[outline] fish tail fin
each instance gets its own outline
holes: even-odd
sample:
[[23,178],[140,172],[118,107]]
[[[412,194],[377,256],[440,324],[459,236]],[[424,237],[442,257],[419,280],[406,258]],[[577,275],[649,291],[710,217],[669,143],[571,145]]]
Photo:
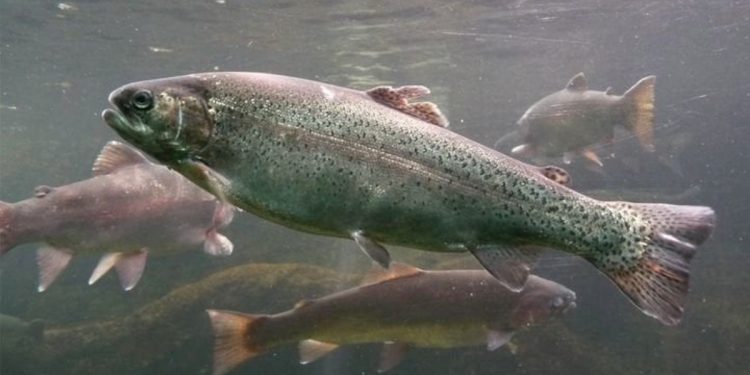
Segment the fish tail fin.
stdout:
[[628,112],[629,114],[625,124],[628,128],[637,138],[641,144],[647,151],[654,151],[653,136],[654,98],[655,76],[647,76],[640,80],[634,85],[623,95],[629,107]]
[[212,324],[215,339],[214,350],[214,358],[213,375],[222,375],[244,362],[252,358],[265,351],[263,347],[256,345],[253,341],[252,332],[259,322],[261,322],[266,317],[262,315],[253,315],[229,311],[215,310],[207,310]]
[[0,200],[0,255],[3,255],[11,249],[16,246],[15,240],[11,237],[10,227],[13,213],[12,204]]
[[613,202],[618,208],[629,211],[635,215],[634,221],[642,224],[631,224],[633,230],[637,231],[641,237],[633,241],[626,241],[622,249],[623,256],[629,257],[636,256],[632,264],[615,266],[605,261],[597,266],[604,271],[643,313],[657,319],[666,325],[677,325],[683,316],[684,301],[688,291],[690,271],[689,264],[696,251],[697,246],[706,241],[713,231],[715,223],[715,213],[710,207],[661,204],[645,204]]

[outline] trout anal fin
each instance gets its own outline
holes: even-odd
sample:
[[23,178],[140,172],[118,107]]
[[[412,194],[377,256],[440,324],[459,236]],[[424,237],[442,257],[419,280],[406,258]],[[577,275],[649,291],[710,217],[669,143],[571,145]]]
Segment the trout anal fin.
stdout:
[[397,342],[386,342],[383,346],[380,357],[377,370],[378,373],[383,373],[388,371],[395,367],[400,363],[401,363],[410,349],[410,347],[407,343]]
[[39,269],[39,278],[38,291],[41,292],[45,291],[55,280],[59,275],[68,265],[73,256],[73,252],[67,249],[57,248],[50,246],[41,247],[37,252],[37,261]]
[[338,344],[329,343],[310,339],[300,341],[299,346],[300,364],[304,365],[313,362],[335,350],[338,348]]
[[447,119],[433,102],[422,102],[410,103],[410,99],[415,99],[430,94],[430,90],[426,87],[417,85],[409,85],[395,88],[388,86],[379,86],[366,91],[367,95],[377,102],[432,124],[443,127],[448,127],[449,124]]
[[541,249],[531,246],[522,246],[518,247],[506,246],[489,247],[472,249],[471,252],[490,274],[491,274],[505,287],[514,292],[518,292],[522,290],[531,269],[536,262],[541,253]]

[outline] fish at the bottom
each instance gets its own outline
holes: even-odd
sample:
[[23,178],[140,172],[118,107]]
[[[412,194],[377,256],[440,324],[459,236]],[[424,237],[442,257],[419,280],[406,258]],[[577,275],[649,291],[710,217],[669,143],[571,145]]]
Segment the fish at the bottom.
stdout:
[[532,275],[519,293],[512,292],[485,270],[426,271],[405,264],[393,263],[388,271],[375,266],[360,286],[317,299],[298,303],[293,309],[273,315],[254,315],[228,311],[208,310],[215,336],[214,364],[213,375],[222,375],[249,359],[281,345],[299,341],[300,363],[307,364],[343,345],[366,343],[384,343],[377,372],[385,372],[397,365],[411,347],[449,348],[485,345],[488,350],[495,350],[508,342],[516,331],[545,321],[566,312],[575,306],[576,294],[558,283]]

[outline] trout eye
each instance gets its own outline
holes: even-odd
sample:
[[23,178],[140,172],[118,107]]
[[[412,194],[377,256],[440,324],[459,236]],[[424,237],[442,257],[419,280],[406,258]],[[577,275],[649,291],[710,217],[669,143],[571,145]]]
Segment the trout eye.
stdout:
[[153,96],[151,92],[147,90],[140,90],[133,95],[131,99],[132,105],[136,108],[143,111],[151,109],[154,105],[154,101]]

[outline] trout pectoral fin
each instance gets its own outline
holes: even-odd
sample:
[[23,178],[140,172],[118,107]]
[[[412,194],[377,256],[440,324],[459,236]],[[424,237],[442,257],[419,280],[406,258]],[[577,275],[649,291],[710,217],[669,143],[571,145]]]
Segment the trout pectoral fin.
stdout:
[[225,236],[219,233],[215,229],[211,229],[207,234],[204,243],[204,252],[211,255],[216,256],[228,256],[232,254],[233,250],[233,243]]
[[503,346],[509,342],[512,337],[514,332],[507,332],[495,330],[489,330],[487,333],[487,351],[493,351]]
[[212,194],[224,203],[229,202],[225,192],[230,191],[231,182],[220,173],[214,170],[202,162],[191,160],[178,162],[174,167],[189,179],[205,190]]
[[408,344],[400,342],[388,342],[383,345],[380,357],[377,370],[378,373],[383,373],[389,371],[403,361],[410,348]]
[[385,281],[422,274],[423,270],[403,263],[396,262],[392,262],[389,267],[386,269],[379,265],[373,264],[373,266],[363,279],[361,285],[373,284]]
[[128,291],[135,287],[141,278],[146,262],[148,251],[144,249],[134,252],[121,254],[114,266],[115,270],[117,273],[122,288],[126,291]]
[[310,339],[300,341],[299,346],[300,364],[304,365],[313,362],[338,348],[338,344],[329,343]]
[[531,269],[536,262],[541,253],[541,249],[531,246],[521,246],[517,247],[507,246],[495,246],[497,247],[472,249],[471,252],[484,267],[491,274],[504,286],[514,292],[520,291],[523,287],[529,274]]
[[363,231],[359,230],[351,233],[352,238],[360,248],[363,251],[374,261],[384,268],[389,268],[391,259],[387,250],[379,244],[365,235]]
[[51,284],[68,265],[73,256],[73,252],[67,249],[57,248],[50,246],[44,246],[37,251],[37,261],[39,269],[39,278],[38,291],[41,292],[45,291]]

